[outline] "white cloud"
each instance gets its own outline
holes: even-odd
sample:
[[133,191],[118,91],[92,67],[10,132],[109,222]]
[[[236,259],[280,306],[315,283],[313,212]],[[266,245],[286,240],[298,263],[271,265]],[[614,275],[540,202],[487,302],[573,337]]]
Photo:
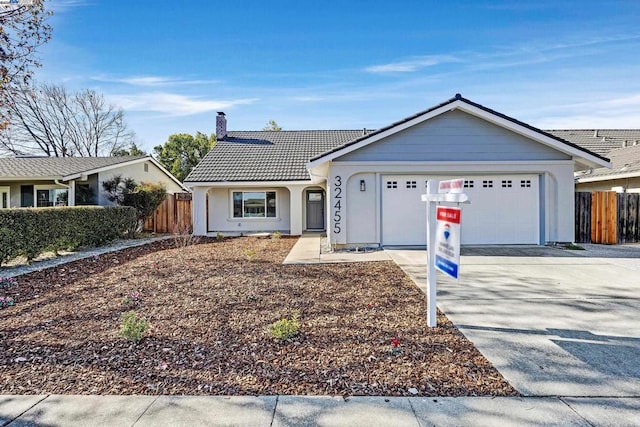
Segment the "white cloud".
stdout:
[[426,56],[418,57],[408,60],[389,63],[386,64],[369,66],[364,70],[370,73],[402,73],[415,72],[421,69],[434,66],[445,63],[460,62],[462,60],[450,55],[433,55],[431,56]]
[[97,81],[111,83],[118,83],[136,86],[158,86],[181,85],[212,84],[221,82],[217,80],[210,80],[188,79],[166,76],[154,76],[146,75],[123,77],[115,77],[107,75],[96,75],[91,77],[92,80]]
[[163,113],[172,116],[187,116],[212,111],[216,111],[230,108],[239,105],[251,104],[257,101],[257,98],[230,100],[216,100],[204,99],[200,97],[191,97],[177,94],[160,92],[148,92],[150,93],[128,94],[116,94],[108,95],[109,100],[125,110]]

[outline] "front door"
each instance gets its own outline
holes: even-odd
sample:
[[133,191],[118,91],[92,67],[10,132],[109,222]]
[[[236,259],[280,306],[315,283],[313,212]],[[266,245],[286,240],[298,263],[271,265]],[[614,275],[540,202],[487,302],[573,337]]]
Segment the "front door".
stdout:
[[324,222],[324,198],[322,190],[311,190],[307,192],[306,206],[307,228],[309,230],[324,230],[325,227]]

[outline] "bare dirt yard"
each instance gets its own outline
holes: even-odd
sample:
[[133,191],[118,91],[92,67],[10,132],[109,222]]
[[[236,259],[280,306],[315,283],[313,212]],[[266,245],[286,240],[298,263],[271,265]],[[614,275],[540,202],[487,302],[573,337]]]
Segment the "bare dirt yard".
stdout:
[[[278,394],[341,395],[512,396],[518,394],[441,312],[437,328],[426,328],[426,297],[392,262],[312,265],[281,265],[296,239],[235,238],[221,241],[203,240],[199,244],[177,248],[171,240],[91,258],[18,277],[16,284],[0,292],[15,299],[15,306],[0,309],[0,394],[161,394],[262,395]],[[132,310],[150,323],[142,341],[135,343],[119,336],[122,314]],[[290,318],[297,310],[301,332],[294,338],[285,342],[272,337],[268,326],[283,318]]]

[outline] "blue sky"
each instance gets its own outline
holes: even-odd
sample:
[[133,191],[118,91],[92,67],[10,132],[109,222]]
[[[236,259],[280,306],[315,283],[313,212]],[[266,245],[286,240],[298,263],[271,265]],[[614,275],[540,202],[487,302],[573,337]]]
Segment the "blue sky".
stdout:
[[135,2],[96,0],[51,0],[53,39],[38,52],[44,66],[35,74],[38,80],[64,84],[72,89],[92,88],[101,92],[113,103],[125,109],[127,121],[146,150],[166,141],[171,133],[215,132],[215,111],[226,111],[229,130],[260,130],[272,118],[285,129],[352,129],[381,127],[451,98],[456,93],[540,128],[640,128],[640,1],[488,1],[397,1],[358,0],[323,2],[277,0],[187,1],[140,0]]

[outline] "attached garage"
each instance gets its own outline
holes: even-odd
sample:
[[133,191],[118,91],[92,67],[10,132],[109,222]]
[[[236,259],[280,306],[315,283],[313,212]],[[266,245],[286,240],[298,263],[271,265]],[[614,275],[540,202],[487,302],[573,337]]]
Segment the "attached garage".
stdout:
[[[516,175],[482,175],[465,177],[465,191],[470,197],[472,203],[462,205],[463,213],[462,244],[540,244],[540,206],[539,175],[518,174]],[[387,246],[396,245],[426,245],[426,204],[421,201],[421,195],[426,193],[426,184],[429,179],[450,179],[455,177],[447,176],[407,175],[381,175],[382,201],[382,244]]]
[[429,179],[464,178],[471,203],[462,207],[462,244],[544,244],[548,242],[571,242],[574,238],[574,169],[610,165],[607,159],[550,134],[456,95],[451,100],[356,139],[312,159],[307,165],[312,179],[326,179],[326,221],[329,240],[334,247],[357,246],[426,245],[426,204],[420,200]]

